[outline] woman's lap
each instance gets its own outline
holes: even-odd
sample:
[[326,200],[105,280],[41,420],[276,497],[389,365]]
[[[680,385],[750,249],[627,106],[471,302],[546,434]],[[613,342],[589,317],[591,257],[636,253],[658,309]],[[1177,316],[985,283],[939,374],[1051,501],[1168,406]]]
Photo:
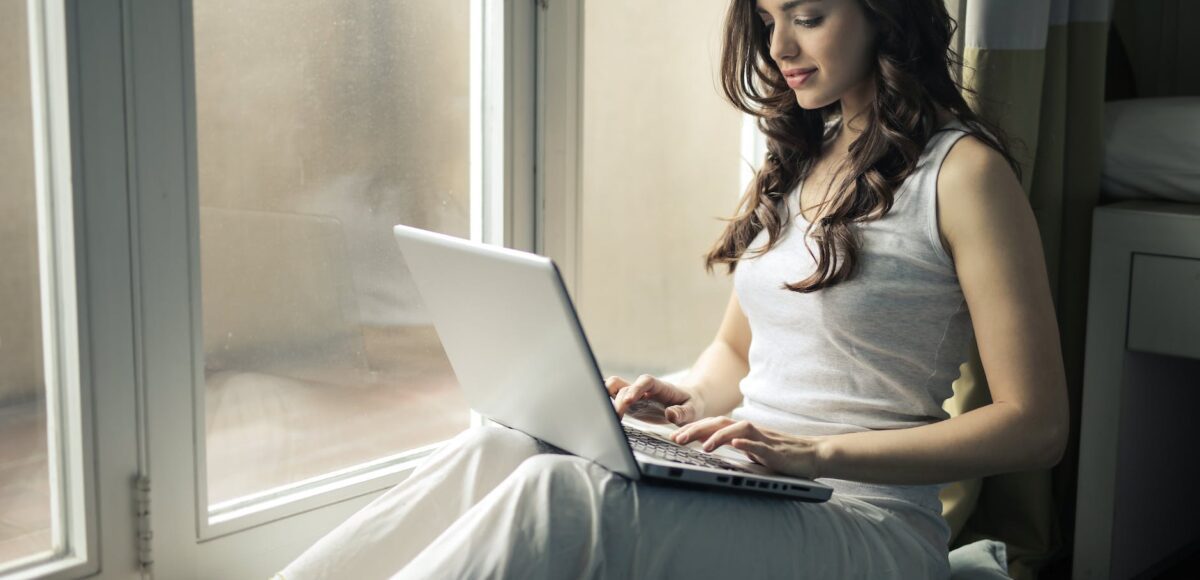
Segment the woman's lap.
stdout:
[[283,572],[286,579],[351,577],[424,577],[607,578],[709,577],[718,575],[856,577],[948,577],[948,563],[936,555],[896,514],[851,497],[836,496],[826,503],[811,503],[761,496],[690,489],[629,480],[583,458],[562,453],[521,432],[496,426],[470,428],[429,457],[409,478],[375,500],[304,553]]
[[566,454],[540,454],[524,460],[511,475],[442,534],[399,577],[420,577],[438,572],[471,577],[491,574],[504,569],[510,577],[606,577],[621,578],[700,577],[732,575],[770,576],[903,577],[936,577],[948,575],[948,563],[938,558],[896,514],[851,497],[837,497],[821,504],[740,493],[726,493],[631,481],[586,459]]

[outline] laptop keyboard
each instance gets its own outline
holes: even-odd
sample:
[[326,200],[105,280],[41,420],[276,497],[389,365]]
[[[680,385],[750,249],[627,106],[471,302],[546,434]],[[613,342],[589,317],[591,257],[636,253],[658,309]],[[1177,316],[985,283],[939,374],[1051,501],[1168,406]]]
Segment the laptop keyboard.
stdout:
[[662,459],[693,465],[746,473],[751,472],[710,454],[691,448],[660,439],[638,429],[622,425],[631,447],[635,450]]

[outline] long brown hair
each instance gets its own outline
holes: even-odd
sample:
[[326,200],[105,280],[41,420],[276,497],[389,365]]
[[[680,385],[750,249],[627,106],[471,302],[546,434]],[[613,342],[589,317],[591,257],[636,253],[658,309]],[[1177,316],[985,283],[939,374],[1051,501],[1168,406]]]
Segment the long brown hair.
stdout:
[[[817,226],[815,238],[819,251],[815,273],[798,282],[783,284],[786,289],[802,293],[814,292],[850,278],[855,271],[860,243],[850,224],[884,216],[893,206],[894,192],[914,170],[924,147],[937,129],[937,104],[948,110],[972,133],[1002,154],[1019,177],[1022,171],[1010,151],[1003,131],[974,114],[961,94],[969,90],[951,75],[951,66],[961,67],[961,58],[950,46],[955,25],[941,0],[857,0],[876,33],[875,55],[870,72],[875,77],[876,95],[866,113],[866,128],[848,148],[848,171],[832,195],[824,218],[806,228],[805,235]],[[726,16],[721,69],[722,88],[727,99],[738,109],[757,118],[757,125],[767,138],[768,152],[732,218],[706,257],[705,266],[710,273],[716,263],[725,263],[732,274],[740,258],[762,229],[768,230],[768,243],[753,255],[763,254],[774,246],[784,225],[779,217],[789,192],[796,188],[820,154],[822,143],[840,128],[840,101],[815,110],[802,109],[770,55],[769,32],[756,13],[756,0],[732,0]]]

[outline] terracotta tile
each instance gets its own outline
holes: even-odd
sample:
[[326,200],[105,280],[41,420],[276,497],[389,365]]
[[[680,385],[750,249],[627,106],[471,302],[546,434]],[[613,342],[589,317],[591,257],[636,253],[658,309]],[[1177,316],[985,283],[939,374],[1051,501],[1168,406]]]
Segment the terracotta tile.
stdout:
[[5,537],[0,534],[0,563],[31,555],[43,551],[51,550],[51,540],[50,533],[47,529],[12,537]]
[[[215,370],[206,377],[206,418],[210,502],[221,501],[283,485],[409,449],[448,439],[469,425],[468,405],[431,327],[409,329],[364,329],[364,335],[370,369],[273,369],[270,373],[249,369]],[[3,446],[0,456],[0,553],[10,553],[32,544],[31,533],[48,533],[49,502],[43,414],[39,405],[32,403],[23,408],[0,408],[0,440],[19,444]]]
[[206,414],[210,502],[217,502],[300,480],[452,437],[469,425],[468,406],[431,327],[409,329],[364,329],[365,342],[371,366],[368,372],[325,373],[311,369],[272,369],[272,373],[228,370],[208,375]]
[[[46,460],[45,425],[44,407],[38,402],[24,402],[0,407],[0,440],[6,443],[0,447],[0,562],[38,550],[39,546],[48,547],[50,509],[48,492],[49,478]],[[45,545],[38,543],[36,534],[47,533]]]
[[0,522],[13,527],[20,533],[28,533],[48,528],[50,519],[50,504],[48,495],[45,491],[37,489],[24,489],[16,494],[8,494],[0,500]]
[[36,455],[45,456],[47,446],[44,403],[38,399],[0,406],[0,439],[6,443],[0,446],[0,466],[15,462],[25,461]]

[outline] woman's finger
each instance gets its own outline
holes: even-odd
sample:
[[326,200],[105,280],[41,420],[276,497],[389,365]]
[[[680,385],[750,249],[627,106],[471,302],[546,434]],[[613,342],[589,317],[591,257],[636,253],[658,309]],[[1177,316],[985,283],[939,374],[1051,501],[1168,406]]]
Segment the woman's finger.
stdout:
[[690,401],[683,404],[669,407],[665,409],[666,418],[671,422],[677,425],[684,425],[695,421],[697,416],[697,411]]
[[717,430],[733,422],[729,417],[720,416],[718,417],[710,417],[699,420],[689,424],[677,430],[671,434],[671,439],[679,444],[685,444],[693,440],[698,440],[706,438]]
[[615,397],[622,387],[623,388],[631,383],[616,375],[606,378],[605,383],[606,389],[611,397]]
[[679,444],[685,444],[691,435],[697,429],[702,428],[707,424],[720,420],[720,417],[708,417],[681,427],[669,434],[669,438],[673,441]]
[[703,445],[704,451],[710,451],[727,443],[735,437],[751,439],[762,439],[762,434],[758,432],[750,422],[742,420],[717,430],[708,437]]
[[650,385],[646,383],[636,383],[623,387],[618,393],[615,399],[618,416],[622,416],[629,406],[643,399],[650,390]]
[[641,375],[631,383],[618,376],[610,377],[609,382],[606,382],[611,396],[619,393],[623,390],[630,387],[635,387],[642,389],[654,386],[654,379],[651,375]]
[[[627,386],[620,389],[621,396],[625,396],[624,403],[619,400],[618,409],[619,415],[624,413],[630,405],[638,401],[648,398],[653,398],[661,385],[657,379],[653,376],[648,374],[642,374],[632,383]],[[628,395],[624,393],[628,390]]]
[[744,452],[755,462],[768,467],[772,467],[774,462],[775,449],[765,442],[752,439],[742,438],[738,437],[731,440],[730,444],[735,448]]
[[652,396],[660,387],[658,380],[654,376],[647,374],[642,374],[634,380],[631,386],[635,386],[641,388],[643,392]]

